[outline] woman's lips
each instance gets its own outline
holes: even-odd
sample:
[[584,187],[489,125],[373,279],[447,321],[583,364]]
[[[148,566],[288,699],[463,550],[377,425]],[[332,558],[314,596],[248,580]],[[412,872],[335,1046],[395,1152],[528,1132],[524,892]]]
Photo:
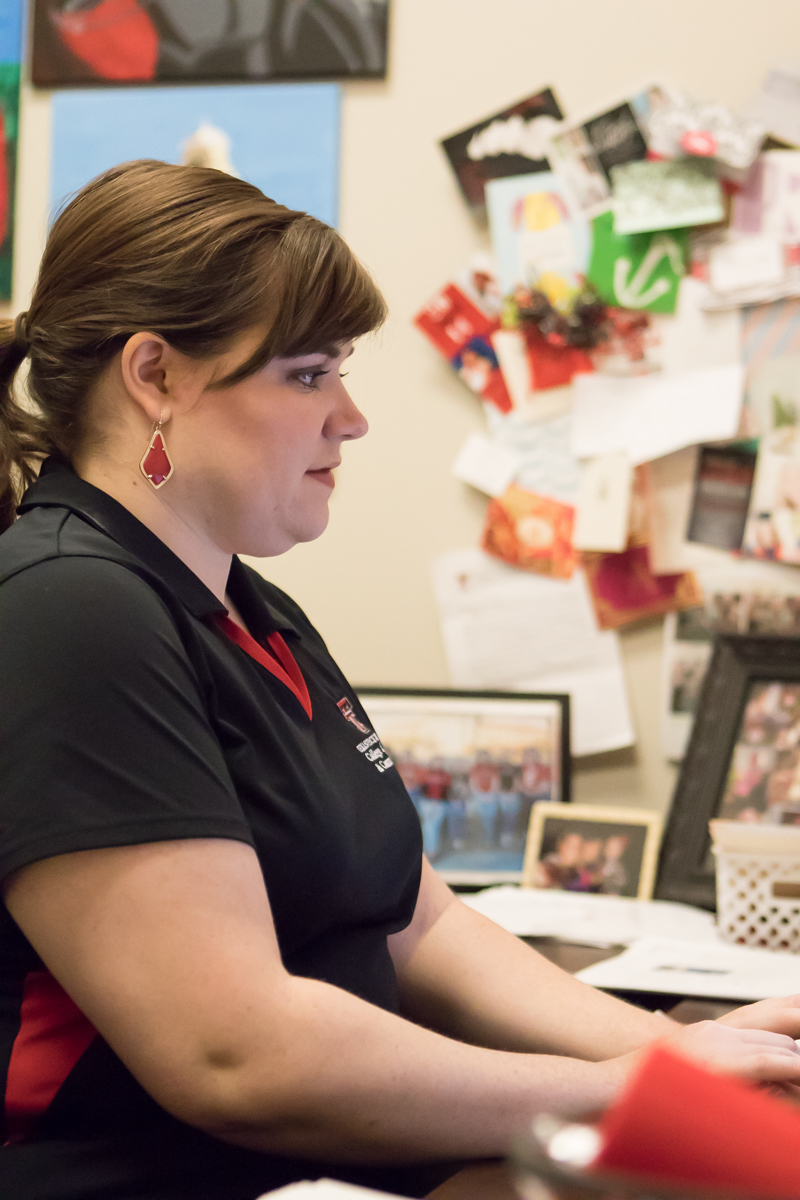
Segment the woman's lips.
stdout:
[[336,486],[332,468],[324,468],[320,469],[307,471],[306,474],[315,479],[327,487],[332,489]]

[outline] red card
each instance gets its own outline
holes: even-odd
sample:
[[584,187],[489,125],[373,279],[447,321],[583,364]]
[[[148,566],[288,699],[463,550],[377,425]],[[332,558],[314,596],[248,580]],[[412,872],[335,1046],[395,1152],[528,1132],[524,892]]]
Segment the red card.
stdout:
[[424,332],[472,390],[504,412],[511,411],[512,405],[490,338],[492,333],[500,328],[500,321],[487,317],[455,284],[447,284],[414,319],[416,326]]
[[604,1145],[591,1170],[632,1174],[683,1185],[792,1200],[800,1196],[800,1114],[784,1103],[736,1080],[710,1072],[662,1048],[653,1049],[616,1104],[609,1109],[599,1123]]
[[702,593],[692,572],[672,575],[653,575],[649,567],[647,546],[637,544],[621,553],[583,552],[582,559],[600,629],[614,629],[637,620],[695,606],[702,603]]
[[594,368],[592,361],[586,353],[574,347],[553,345],[545,337],[535,326],[524,326],[522,331],[525,338],[530,372],[531,390],[544,390],[570,384],[575,374],[593,372]]

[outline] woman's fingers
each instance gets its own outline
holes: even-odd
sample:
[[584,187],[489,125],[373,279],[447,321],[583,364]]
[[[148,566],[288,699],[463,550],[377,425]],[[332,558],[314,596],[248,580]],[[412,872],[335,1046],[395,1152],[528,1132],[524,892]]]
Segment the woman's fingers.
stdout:
[[761,1001],[736,1009],[719,1019],[717,1023],[736,1028],[750,1028],[768,1030],[795,1038],[800,1038],[800,994]]
[[800,1053],[794,1040],[789,1036],[762,1029],[726,1027],[717,1022],[701,1022],[685,1028],[663,1040],[665,1044],[713,1070],[735,1074],[752,1082],[800,1085]]

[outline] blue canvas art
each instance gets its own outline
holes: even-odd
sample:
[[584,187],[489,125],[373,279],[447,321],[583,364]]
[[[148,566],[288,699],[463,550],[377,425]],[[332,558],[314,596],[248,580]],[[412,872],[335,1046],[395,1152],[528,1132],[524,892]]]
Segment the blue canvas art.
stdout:
[[53,95],[51,198],[54,213],[89,180],[120,162],[143,158],[221,167],[248,180],[278,202],[307,212],[333,226],[338,218],[340,95],[336,84],[267,84],[230,86],[71,91]]

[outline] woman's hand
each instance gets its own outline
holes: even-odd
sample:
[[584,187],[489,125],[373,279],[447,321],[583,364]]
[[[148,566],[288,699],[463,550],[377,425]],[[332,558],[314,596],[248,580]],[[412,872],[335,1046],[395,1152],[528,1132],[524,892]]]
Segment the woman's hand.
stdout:
[[767,999],[738,1008],[718,1019],[717,1023],[740,1029],[757,1029],[785,1035],[793,1039],[800,1038],[800,995],[789,996]]
[[793,1037],[761,1028],[733,1027],[720,1021],[702,1021],[679,1029],[659,1040],[660,1044],[681,1054],[714,1071],[735,1075],[750,1082],[793,1085],[800,1085],[800,1052]]

